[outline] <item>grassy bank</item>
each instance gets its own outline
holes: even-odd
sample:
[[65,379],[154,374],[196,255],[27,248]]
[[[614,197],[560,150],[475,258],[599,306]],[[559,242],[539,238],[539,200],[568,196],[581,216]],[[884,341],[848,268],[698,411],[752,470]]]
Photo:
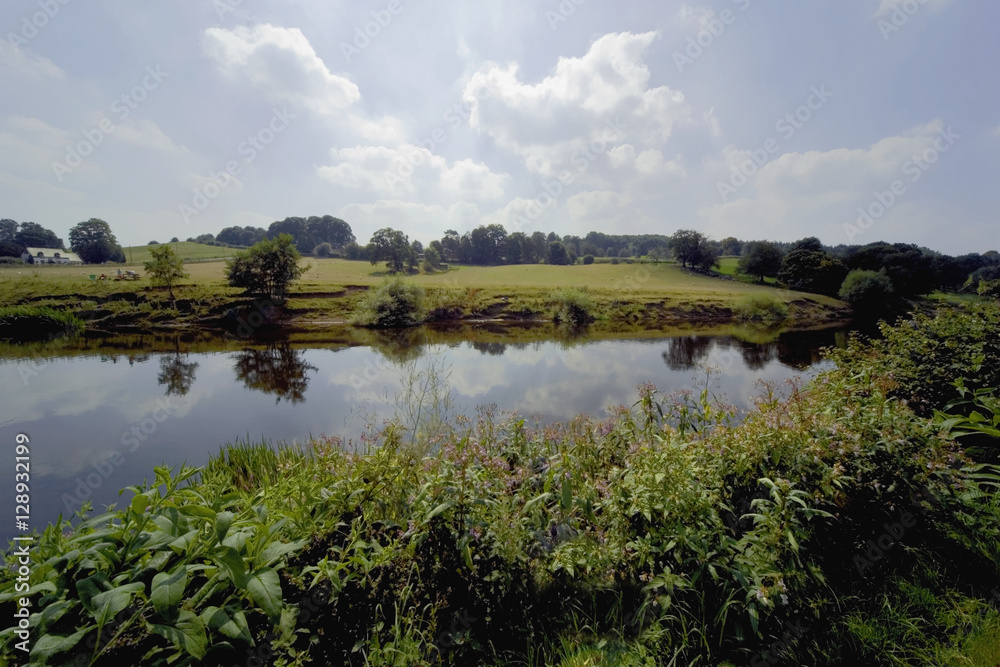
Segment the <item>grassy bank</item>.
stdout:
[[[738,321],[737,306],[755,297],[777,302],[788,308],[788,322],[801,326],[841,320],[849,315],[846,305],[831,298],[721,280],[687,272],[674,265],[595,264],[588,266],[545,266],[463,267],[443,273],[414,275],[406,279],[425,290],[427,310],[432,321],[471,319],[550,320],[562,309],[560,290],[571,289],[585,290],[593,307],[592,318],[611,323],[656,326],[683,320],[723,322]],[[174,287],[177,301],[169,301],[165,290],[149,288],[141,282],[92,281],[87,277],[98,270],[90,267],[14,267],[0,270],[0,300],[11,305],[29,304],[73,311],[97,329],[131,326],[139,329],[181,325],[204,326],[215,324],[227,311],[246,307],[250,301],[224,283],[224,262],[206,262],[187,265],[190,276],[184,285]],[[293,288],[288,301],[275,315],[283,327],[347,322],[362,305],[365,291],[385,280],[383,272],[366,262],[312,259],[311,268]]]
[[[1000,313],[988,310],[916,320],[873,346],[856,340],[836,368],[782,400],[766,388],[749,415],[736,415],[709,396],[661,396],[651,387],[641,387],[637,402],[604,420],[588,417],[543,427],[484,409],[475,421],[440,419],[424,402],[354,443],[318,439],[305,451],[237,443],[201,470],[158,471],[155,485],[128,488],[120,508],[73,526],[50,526],[37,542],[31,576],[36,664],[132,664],[407,665],[435,664],[484,665],[995,665],[1000,658],[1000,509],[994,477],[944,432],[944,425],[916,415],[907,404],[946,399],[950,381],[962,375],[977,385],[993,378]],[[12,619],[15,577],[6,567],[0,587],[0,614]],[[965,333],[954,353],[924,354],[951,330]],[[14,657],[14,634],[0,631],[0,659]],[[433,387],[436,378],[425,376],[416,385]]]

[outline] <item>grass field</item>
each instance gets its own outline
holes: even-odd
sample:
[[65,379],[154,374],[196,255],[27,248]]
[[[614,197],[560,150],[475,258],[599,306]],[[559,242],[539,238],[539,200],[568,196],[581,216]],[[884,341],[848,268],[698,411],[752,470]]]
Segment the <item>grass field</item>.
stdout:
[[[213,246],[190,242],[179,242],[162,245],[170,245],[179,256],[185,261],[213,259],[223,259],[232,256],[239,250],[232,248]],[[139,266],[151,259],[150,250],[153,246],[144,245],[123,248],[128,265]]]
[[[751,282],[755,282],[755,279],[745,276],[739,276],[737,270],[740,259],[739,257],[732,256],[730,257],[723,257],[719,259],[719,268],[716,269],[716,272],[724,276],[736,278],[737,280]],[[768,277],[764,279],[766,284],[777,285],[777,279]]]

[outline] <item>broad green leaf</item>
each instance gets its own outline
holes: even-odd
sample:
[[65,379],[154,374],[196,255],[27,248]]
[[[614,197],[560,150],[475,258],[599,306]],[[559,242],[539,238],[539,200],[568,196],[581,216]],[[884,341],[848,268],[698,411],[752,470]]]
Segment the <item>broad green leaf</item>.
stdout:
[[255,572],[247,577],[247,589],[253,601],[261,607],[274,623],[279,620],[283,603],[279,577],[276,571],[271,568],[264,568]]
[[454,505],[454,501],[449,500],[439,505],[429,512],[424,518],[424,523],[428,523],[435,517],[441,514]]
[[97,595],[104,591],[108,590],[111,586],[106,576],[102,573],[98,573],[89,577],[77,581],[76,585],[78,597],[85,608],[93,614],[96,613],[96,606],[93,600]]
[[52,658],[60,654],[71,650],[78,645],[83,638],[90,632],[95,629],[95,626],[88,626],[71,635],[65,636],[46,634],[39,636],[31,651],[30,664],[42,666],[53,665],[63,665],[65,661],[52,662]]
[[102,627],[130,604],[135,593],[144,590],[145,586],[139,582],[118,587],[101,593],[93,597],[92,602],[95,609],[92,613],[100,628]]
[[305,539],[289,543],[272,542],[261,554],[257,560],[257,564],[262,567],[270,566],[274,564],[283,557],[299,550],[309,542]]
[[23,597],[32,597],[41,592],[55,593],[57,590],[56,586],[51,580],[32,585],[28,591],[18,592],[14,589],[9,590],[0,595],[0,602],[5,602]]
[[134,497],[131,502],[131,509],[138,515],[143,515],[150,502],[149,497],[144,494],[139,494]]
[[216,549],[213,559],[229,579],[232,580],[235,586],[240,589],[246,589],[247,584],[246,579],[246,565],[244,560],[234,548],[225,546]]
[[150,599],[157,613],[167,621],[177,620],[179,608],[187,582],[187,571],[182,567],[172,574],[162,572],[154,576],[152,582]]
[[230,527],[236,515],[232,512],[225,511],[223,512],[219,512],[216,517],[216,536],[218,541],[222,542],[226,537]]
[[179,537],[168,545],[178,555],[183,555],[190,547],[192,543],[196,541],[200,530],[195,529],[190,531]]
[[561,503],[563,511],[569,511],[572,507],[573,496],[572,495],[572,481],[568,478],[564,478],[562,484]]
[[47,634],[48,629],[56,624],[76,603],[75,601],[60,601],[46,605],[40,613],[32,616],[31,625],[33,632],[40,636]]
[[195,505],[188,505],[180,508],[181,513],[187,516],[192,516],[209,520],[215,522],[217,518],[217,514],[212,510],[206,507]]
[[208,646],[208,641],[205,630],[205,626],[201,618],[189,610],[181,610],[178,622],[173,626],[157,624],[149,624],[148,629],[152,632],[168,639],[178,648],[185,651],[196,659],[201,660],[205,656]]
[[201,618],[209,628],[233,639],[239,639],[249,644],[254,644],[243,610],[232,605],[222,609],[212,606],[202,611]]

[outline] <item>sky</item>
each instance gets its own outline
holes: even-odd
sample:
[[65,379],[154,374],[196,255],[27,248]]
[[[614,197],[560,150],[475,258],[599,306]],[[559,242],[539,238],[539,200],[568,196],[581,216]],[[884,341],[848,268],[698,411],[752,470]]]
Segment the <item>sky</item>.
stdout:
[[450,229],[465,232],[481,224],[501,223],[510,232],[667,234],[693,228],[712,237],[790,241],[813,235],[830,245],[884,241],[914,243],[954,255],[1000,248],[997,220],[1000,166],[999,3],[949,0],[716,0],[709,2],[566,0],[203,0],[169,3],[98,0],[5,0],[0,12],[0,216],[50,227],[65,240],[72,225],[96,216],[107,221],[123,245],[192,237],[234,225],[264,226],[290,216],[334,215],[348,221],[361,243],[387,225],[427,243]]

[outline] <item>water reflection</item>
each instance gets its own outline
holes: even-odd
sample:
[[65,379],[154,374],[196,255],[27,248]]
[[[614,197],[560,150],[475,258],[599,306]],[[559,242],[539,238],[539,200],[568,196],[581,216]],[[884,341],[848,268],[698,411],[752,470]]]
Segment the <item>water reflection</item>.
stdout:
[[265,349],[247,349],[235,355],[235,369],[237,378],[247,389],[275,395],[275,404],[285,400],[293,404],[304,402],[309,380],[308,373],[319,369],[305,361],[305,351],[294,349],[287,342],[269,344]]
[[[667,348],[662,354],[663,361],[671,371],[689,370],[702,366],[714,351],[737,353],[746,369],[753,371],[761,371],[776,361],[790,368],[804,371],[822,360],[822,349],[826,347],[843,347],[846,343],[848,334],[844,331],[819,330],[815,331],[781,333],[773,340],[756,340],[740,337],[719,337],[696,335],[676,337],[666,341]],[[723,363],[731,364],[726,362],[727,356],[722,355]]]
[[199,365],[197,362],[186,361],[187,357],[178,350],[174,353],[160,357],[159,361],[160,369],[158,377],[158,384],[166,386],[166,396],[184,396],[188,394],[195,379],[195,372]]

